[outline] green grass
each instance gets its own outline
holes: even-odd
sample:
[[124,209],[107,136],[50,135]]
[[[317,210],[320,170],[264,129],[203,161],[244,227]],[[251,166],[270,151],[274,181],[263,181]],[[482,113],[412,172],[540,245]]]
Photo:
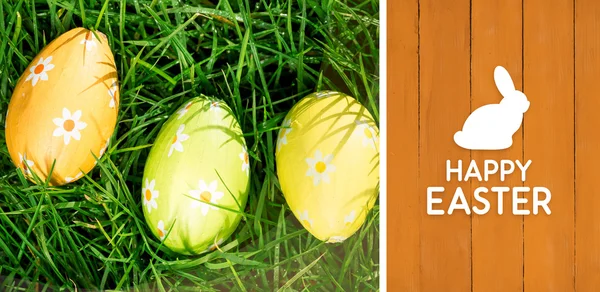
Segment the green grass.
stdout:
[[[296,101],[311,92],[328,89],[341,91],[357,98],[378,121],[379,77],[379,4],[377,0],[228,0],[163,1],[139,0],[3,0],[0,6],[0,142],[0,273],[3,286],[24,287],[40,291],[46,288],[109,290],[208,291],[379,291],[379,208],[377,204],[360,230],[342,244],[323,244],[301,227],[286,205],[278,185],[274,160],[276,134],[283,118]],[[4,141],[4,115],[16,82],[34,56],[48,43],[62,33],[77,26],[96,28],[108,35],[117,65],[121,87],[121,104],[118,124],[109,149],[96,168],[83,179],[63,187],[48,187],[36,185],[24,179],[11,162]],[[251,155],[251,190],[245,212],[247,217],[220,250],[194,257],[180,256],[161,246],[148,230],[143,217],[140,196],[145,159],[162,123],[188,99],[201,94],[219,97],[232,107],[245,133]]]

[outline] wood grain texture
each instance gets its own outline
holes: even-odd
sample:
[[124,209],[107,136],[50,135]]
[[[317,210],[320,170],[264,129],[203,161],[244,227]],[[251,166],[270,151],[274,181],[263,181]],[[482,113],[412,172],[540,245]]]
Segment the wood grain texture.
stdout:
[[[517,89],[522,89],[522,0],[472,0],[472,29],[471,33],[472,43],[472,69],[471,76],[472,92],[471,105],[472,111],[486,104],[499,103],[503,97],[497,89],[493,77],[495,67],[499,65],[505,67],[510,74]],[[511,210],[512,198],[508,195],[503,195],[503,215],[498,214],[497,194],[490,191],[483,195],[491,202],[489,212],[481,216],[472,216],[472,247],[473,291],[500,292],[523,292],[523,217],[513,216]],[[472,159],[481,162],[487,159],[498,161],[506,159],[523,161],[522,128],[513,135],[513,145],[508,149],[500,151],[472,151]],[[522,182],[518,174],[512,174],[502,183],[498,175],[494,175],[486,182],[472,181],[472,189],[479,187],[489,188],[496,186],[522,186]],[[483,204],[477,204],[481,209]]]
[[[418,196],[425,198],[428,186],[436,186],[443,185],[446,189],[444,193],[434,196],[443,198],[443,203],[436,205],[436,209],[447,210],[455,190],[459,185],[467,195],[471,188],[468,182],[446,182],[446,160],[451,158],[455,164],[458,160],[469,161],[470,153],[457,148],[451,138],[457,130],[461,128],[465,117],[470,114],[470,77],[470,0],[447,1],[443,0],[421,0],[420,5],[420,144],[419,189]],[[420,242],[421,266],[420,291],[434,291],[459,292],[470,291],[471,285],[470,255],[471,251],[471,231],[470,217],[463,212],[458,212],[450,216],[429,216],[426,212],[425,200],[423,198],[421,207]]]
[[574,122],[574,99],[573,0],[526,0],[524,5],[524,90],[532,104],[524,119],[524,151],[525,159],[531,159],[532,163],[527,175],[526,187],[543,186],[552,191],[551,215],[542,214],[525,216],[524,235],[525,291],[566,292],[574,291]]
[[[600,2],[592,0],[470,0],[450,1],[436,0],[388,1],[388,55],[388,112],[388,228],[388,291],[533,292],[596,292],[600,286],[600,231],[600,194],[595,186],[598,176],[595,166],[600,165],[600,139],[598,135],[600,124],[600,36]],[[500,151],[470,151],[458,148],[452,137],[472,111],[485,104],[496,103],[502,98],[494,85],[493,70],[499,64],[509,71],[517,89],[524,91],[532,104],[524,116],[523,126],[513,137],[513,147]],[[443,203],[435,206],[446,211],[456,188],[461,186],[471,203],[474,190],[480,186],[545,187],[552,191],[551,216],[540,209],[538,215],[518,216],[512,215],[512,197],[504,196],[504,215],[497,215],[496,194],[486,195],[492,205],[488,214],[469,216],[458,210],[454,215],[427,216],[426,191],[428,186],[444,186]],[[485,159],[532,160],[524,183],[516,172],[502,183],[496,176],[486,182],[446,182],[445,162],[463,160],[463,168],[472,158],[481,165]],[[532,210],[532,191],[520,196],[530,201],[521,209]],[[418,92],[415,88],[415,65],[418,72]]]
[[576,257],[575,261],[576,273],[575,286],[577,292],[594,292],[599,290],[600,282],[600,214],[597,210],[600,206],[600,196],[597,185],[598,181],[598,167],[600,163],[600,140],[598,136],[600,125],[600,99],[597,95],[600,91],[600,83],[597,79],[600,75],[600,38],[596,37],[600,29],[600,2],[593,0],[576,0],[575,35],[575,110],[576,174],[575,179],[576,185],[575,236]]
[[396,178],[386,181],[389,189],[403,190],[387,197],[387,206],[393,206],[394,215],[388,215],[387,223],[389,227],[387,242],[389,255],[396,260],[389,261],[387,276],[389,280],[388,291],[419,291],[420,267],[419,239],[420,197],[415,195],[418,191],[418,153],[419,149],[418,114],[419,104],[418,83],[418,0],[399,0],[390,2],[390,7],[388,14],[388,29],[393,31],[401,37],[389,37],[387,44],[389,52],[394,52],[388,56],[388,65],[397,68],[388,76],[397,82],[391,83],[388,89],[388,109],[395,109],[387,111],[388,123],[402,126],[387,128],[387,145],[399,145],[395,150],[388,153],[387,163],[393,165],[402,165],[402,167],[391,170],[389,176]]

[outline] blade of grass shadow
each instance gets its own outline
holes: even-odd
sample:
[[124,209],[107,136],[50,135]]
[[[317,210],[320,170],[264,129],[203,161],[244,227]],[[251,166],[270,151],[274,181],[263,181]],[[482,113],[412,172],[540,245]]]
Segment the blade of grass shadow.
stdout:
[[317,264],[320,259],[326,254],[324,253],[308,265],[302,269],[296,274],[279,289],[278,288],[278,292],[281,292],[288,288],[290,288],[293,283],[295,282],[312,268],[313,266]]

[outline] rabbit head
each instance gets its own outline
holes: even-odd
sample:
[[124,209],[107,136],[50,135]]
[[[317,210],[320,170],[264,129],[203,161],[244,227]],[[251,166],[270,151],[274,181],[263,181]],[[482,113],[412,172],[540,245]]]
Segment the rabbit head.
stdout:
[[503,98],[500,104],[510,107],[511,109],[520,113],[523,113],[527,111],[530,105],[530,103],[524,93],[516,90],[512,79],[506,69],[500,66],[496,66],[494,73],[494,79],[498,90],[502,94]]
[[503,105],[507,106],[514,110],[519,112],[520,113],[525,113],[528,109],[530,105],[530,103],[527,99],[526,95],[523,93],[519,91],[515,91],[511,94],[506,96],[501,100],[500,104]]

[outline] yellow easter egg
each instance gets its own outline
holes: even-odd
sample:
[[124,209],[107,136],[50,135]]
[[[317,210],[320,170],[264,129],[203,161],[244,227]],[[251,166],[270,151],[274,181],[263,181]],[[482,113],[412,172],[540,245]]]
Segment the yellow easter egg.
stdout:
[[50,185],[62,185],[76,181],[93,169],[97,161],[103,154],[114,131],[117,120],[119,101],[118,78],[114,58],[105,35],[98,31],[94,33],[84,28],[75,28],[61,35],[44,47],[28,66],[16,84],[7,110],[5,134],[8,151],[13,162],[31,181],[35,175],[43,181],[48,180]]
[[330,243],[343,241],[354,234],[364,223],[367,215],[374,205],[379,191],[379,131],[375,122],[369,111],[352,97],[338,92],[326,91],[310,94],[297,103],[286,116],[277,138],[276,159],[277,173],[282,192],[288,205],[305,229],[318,239]]

